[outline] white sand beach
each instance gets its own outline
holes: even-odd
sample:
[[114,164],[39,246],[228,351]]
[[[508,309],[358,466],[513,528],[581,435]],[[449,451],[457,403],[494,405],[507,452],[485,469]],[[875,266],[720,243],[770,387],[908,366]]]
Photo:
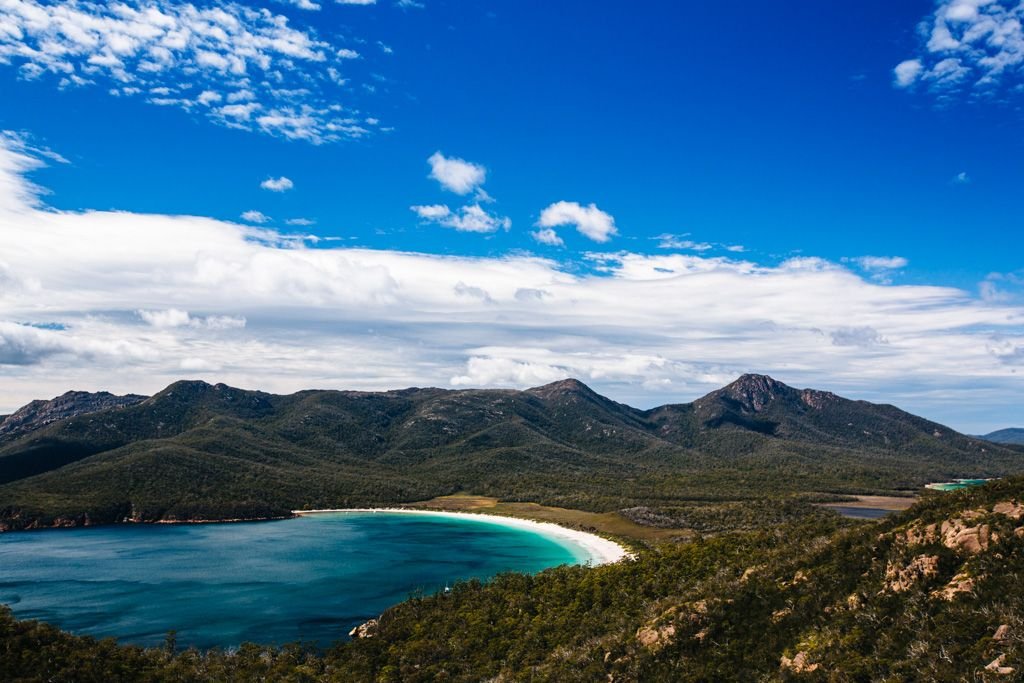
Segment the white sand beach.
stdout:
[[302,515],[329,513],[375,512],[394,514],[415,514],[468,519],[531,531],[545,536],[570,547],[578,549],[589,558],[583,562],[594,566],[617,562],[634,556],[618,543],[593,534],[567,528],[553,523],[536,521],[510,517],[477,513],[456,512],[395,508],[350,508],[344,509],[294,510],[293,514]]

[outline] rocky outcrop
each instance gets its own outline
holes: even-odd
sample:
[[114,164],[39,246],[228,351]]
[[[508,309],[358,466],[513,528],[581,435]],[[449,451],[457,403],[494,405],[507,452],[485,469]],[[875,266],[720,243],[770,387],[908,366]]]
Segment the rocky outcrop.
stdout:
[[903,592],[923,581],[937,576],[939,567],[939,557],[934,555],[922,555],[913,559],[909,564],[902,566],[891,561],[887,565],[885,577],[885,589],[892,592]]
[[677,630],[673,624],[666,624],[661,626],[644,626],[637,630],[636,637],[640,645],[654,652],[658,651],[672,640]]
[[113,408],[123,408],[146,400],[145,396],[131,394],[119,396],[106,392],[95,393],[76,391],[70,391],[51,400],[40,400],[32,401],[4,419],[0,424],[0,441],[17,438],[57,421]]
[[913,524],[902,533],[897,535],[897,540],[909,546],[915,546],[939,543],[952,550],[970,555],[976,555],[988,549],[990,545],[999,541],[999,535],[993,532],[989,523],[974,523],[989,515],[1001,515],[1016,521],[1024,518],[1024,505],[1016,501],[1004,501],[994,504],[991,509],[982,508],[967,510],[956,517],[939,522],[925,525],[918,523]]
[[1013,675],[1015,672],[1015,668],[1004,665],[1005,659],[1005,654],[1001,654],[994,660],[984,667],[986,671],[1002,675]]
[[355,627],[349,632],[349,636],[353,638],[363,639],[375,636],[379,625],[379,619],[370,619],[370,620],[360,625]]
[[817,663],[810,663],[808,653],[803,651],[799,651],[792,658],[782,655],[780,662],[780,668],[781,670],[799,674],[817,671],[821,666]]
[[1024,505],[1016,501],[1003,501],[994,505],[992,509],[993,513],[1004,515],[1015,520],[1020,520],[1024,515]]
[[945,587],[933,593],[933,597],[939,598],[949,601],[955,599],[958,595],[971,593],[975,587],[975,579],[967,573],[961,572],[956,575]]

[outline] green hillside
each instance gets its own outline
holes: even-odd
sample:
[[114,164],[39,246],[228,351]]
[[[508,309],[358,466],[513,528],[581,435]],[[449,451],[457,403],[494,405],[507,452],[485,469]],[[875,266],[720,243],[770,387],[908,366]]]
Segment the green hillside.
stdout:
[[997,477],[1022,471],[1024,451],[965,436],[892,407],[847,400],[829,393],[794,389],[765,376],[749,375],[691,404],[672,405],[644,411],[610,401],[571,379],[524,391],[413,389],[376,393],[313,390],[282,396],[198,382],[178,382],[141,403],[67,418],[0,444],[0,528],[136,521],[277,517],[299,508],[341,507],[408,502],[464,491],[511,501],[528,501],[599,512],[688,501],[729,501],[783,497],[822,501],[829,493],[915,491],[927,482],[958,477]]
[[376,682],[577,681],[1018,681],[1024,651],[1024,478],[1015,478],[956,493],[932,493],[908,511],[879,523],[843,524],[836,518],[817,518],[764,531],[727,534],[643,550],[635,560],[594,568],[564,566],[533,576],[506,574],[487,584],[467,581],[448,593],[413,599],[390,609],[362,629],[362,636],[323,653],[297,646],[275,649],[248,644],[232,652],[177,652],[170,639],[167,648],[147,650],[66,634],[48,625],[14,620],[8,612],[0,612],[0,679],[35,681],[241,681],[258,680]]
[[982,438],[995,443],[1005,444],[1024,445],[1024,429],[1018,428],[1007,428],[986,434]]

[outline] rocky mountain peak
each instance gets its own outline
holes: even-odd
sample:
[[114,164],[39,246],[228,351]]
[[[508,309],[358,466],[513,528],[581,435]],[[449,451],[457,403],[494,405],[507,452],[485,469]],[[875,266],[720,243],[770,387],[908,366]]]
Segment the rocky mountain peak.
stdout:
[[528,392],[545,399],[551,399],[559,397],[584,395],[585,396],[596,396],[595,392],[582,382],[574,378],[567,378],[567,379],[556,381],[539,387],[535,387],[527,390]]
[[13,438],[23,435],[57,421],[112,408],[120,408],[130,406],[145,400],[145,396],[131,394],[119,396],[106,392],[69,391],[62,395],[49,400],[35,400],[24,406],[0,422],[0,438]]
[[766,375],[754,374],[745,374],[721,390],[721,394],[739,403],[750,412],[760,412],[776,399],[784,397],[789,397],[796,393],[795,389]]

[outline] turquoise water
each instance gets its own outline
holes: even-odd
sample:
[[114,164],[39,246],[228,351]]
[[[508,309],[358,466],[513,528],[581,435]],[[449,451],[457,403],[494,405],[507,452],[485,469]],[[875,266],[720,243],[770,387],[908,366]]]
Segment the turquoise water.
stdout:
[[44,620],[71,631],[143,645],[161,644],[168,630],[176,629],[180,646],[230,647],[246,641],[280,644],[300,640],[329,645],[354,627],[413,594],[435,592],[458,579],[491,577],[502,571],[536,572],[552,566],[587,561],[586,553],[532,532],[476,520],[436,516],[377,513],[328,513],[272,522],[187,525],[136,525],[0,534],[0,603],[8,604],[19,618]]
[[929,484],[925,488],[942,491],[950,491],[963,489],[983,485],[990,481],[989,479],[957,479],[952,482],[937,483]]

